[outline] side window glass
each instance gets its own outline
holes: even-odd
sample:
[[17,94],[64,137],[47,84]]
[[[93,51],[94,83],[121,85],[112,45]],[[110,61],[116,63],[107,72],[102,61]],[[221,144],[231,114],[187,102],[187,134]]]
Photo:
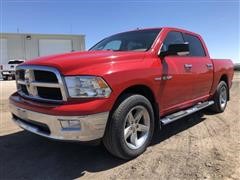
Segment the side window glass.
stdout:
[[161,51],[166,51],[168,50],[168,46],[171,44],[180,44],[184,43],[184,41],[181,33],[179,32],[169,32],[167,35],[167,36],[164,41],[162,46]]
[[121,46],[121,41],[119,40],[115,40],[113,41],[109,41],[111,42],[107,43],[103,49],[107,49],[106,50],[108,49],[113,50],[119,50]]
[[201,42],[198,37],[191,35],[187,34],[183,34],[183,35],[185,42],[188,42],[189,43],[190,55],[191,56],[206,56],[206,54]]

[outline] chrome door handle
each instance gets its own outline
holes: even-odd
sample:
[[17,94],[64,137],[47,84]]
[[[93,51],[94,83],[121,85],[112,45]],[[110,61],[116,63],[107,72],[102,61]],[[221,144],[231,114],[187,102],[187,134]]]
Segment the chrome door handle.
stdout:
[[206,65],[208,69],[212,69],[213,65],[211,64],[206,64]]
[[184,64],[185,69],[191,69],[192,68],[192,64]]

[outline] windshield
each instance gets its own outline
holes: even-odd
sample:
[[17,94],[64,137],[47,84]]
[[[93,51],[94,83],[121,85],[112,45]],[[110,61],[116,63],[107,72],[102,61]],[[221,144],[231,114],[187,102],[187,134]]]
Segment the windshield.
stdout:
[[154,29],[150,30],[142,30],[127,32],[114,35],[102,40],[90,49],[91,50],[103,50],[122,51],[146,51],[150,49],[153,43],[160,31],[160,29]]

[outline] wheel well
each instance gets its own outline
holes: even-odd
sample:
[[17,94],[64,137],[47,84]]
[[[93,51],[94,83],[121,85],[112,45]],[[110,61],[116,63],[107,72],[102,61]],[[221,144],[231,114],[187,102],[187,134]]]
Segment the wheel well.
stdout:
[[122,92],[118,97],[113,109],[117,107],[119,104],[124,98],[126,95],[131,94],[137,94],[141,95],[145,97],[149,100],[152,105],[154,111],[155,121],[156,121],[155,124],[157,125],[159,118],[159,106],[152,91],[148,86],[142,85],[135,85],[130,87],[129,87]]
[[219,82],[223,81],[227,84],[228,88],[228,101],[230,99],[229,90],[228,78],[226,74],[225,74],[223,75],[222,75]]
[[222,75],[219,82],[222,81],[224,81],[227,85],[228,87],[228,79],[227,75],[223,74],[225,75]]

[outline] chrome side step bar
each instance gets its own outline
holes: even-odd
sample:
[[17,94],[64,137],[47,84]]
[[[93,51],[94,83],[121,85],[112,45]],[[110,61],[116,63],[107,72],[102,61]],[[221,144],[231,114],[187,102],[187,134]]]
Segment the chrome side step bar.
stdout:
[[185,110],[180,111],[164,117],[161,120],[160,118],[160,122],[164,125],[168,124],[177,120],[184,117],[194,113],[203,109],[214,104],[214,101],[205,101],[207,102],[200,103],[196,105],[192,106],[192,107]]

